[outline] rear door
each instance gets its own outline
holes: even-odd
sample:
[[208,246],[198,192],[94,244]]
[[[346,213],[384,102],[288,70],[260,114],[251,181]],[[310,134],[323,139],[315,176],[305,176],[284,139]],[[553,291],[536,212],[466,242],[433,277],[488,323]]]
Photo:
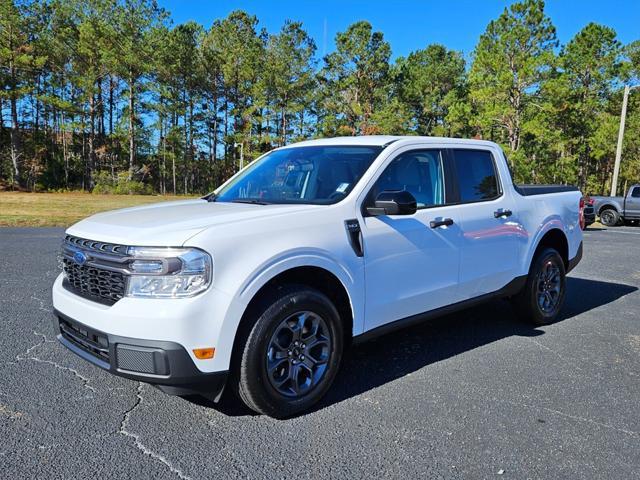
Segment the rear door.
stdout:
[[[432,148],[417,149],[413,147],[401,150],[389,161],[365,194],[363,208],[372,203],[380,191],[399,190],[409,191],[417,200],[418,210],[414,215],[392,215],[370,216],[363,212],[362,233],[364,245],[366,310],[365,331],[388,323],[457,302],[457,291],[461,233],[455,206],[448,205],[445,184],[445,173],[446,161],[444,149]],[[432,222],[450,219],[454,223],[440,225]]]
[[527,237],[517,219],[518,214],[511,184],[504,185],[493,150],[474,146],[473,148],[454,148],[449,151],[452,161],[461,232],[460,279],[460,295],[463,300],[494,292],[502,288],[518,275],[520,249],[518,240]]

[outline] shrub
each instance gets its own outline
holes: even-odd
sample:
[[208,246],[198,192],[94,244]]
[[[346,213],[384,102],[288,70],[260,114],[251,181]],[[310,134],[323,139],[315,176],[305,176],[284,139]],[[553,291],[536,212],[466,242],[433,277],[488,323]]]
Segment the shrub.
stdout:
[[94,178],[95,182],[95,186],[92,193],[99,194],[112,194],[125,195],[129,194],[148,195],[154,194],[150,185],[147,185],[140,181],[128,179],[128,172],[120,172],[115,179],[109,172],[103,171],[97,173]]

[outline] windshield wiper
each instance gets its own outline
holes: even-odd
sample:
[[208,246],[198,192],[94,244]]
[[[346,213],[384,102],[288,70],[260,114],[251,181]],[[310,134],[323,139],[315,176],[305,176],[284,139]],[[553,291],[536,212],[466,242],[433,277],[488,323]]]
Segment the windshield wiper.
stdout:
[[217,195],[214,193],[212,193],[208,195],[202,198],[206,200],[209,202],[215,202],[217,198]]
[[233,203],[242,203],[260,205],[269,205],[270,203],[271,202],[266,202],[258,199],[246,198],[245,199],[241,198],[238,198],[230,201]]

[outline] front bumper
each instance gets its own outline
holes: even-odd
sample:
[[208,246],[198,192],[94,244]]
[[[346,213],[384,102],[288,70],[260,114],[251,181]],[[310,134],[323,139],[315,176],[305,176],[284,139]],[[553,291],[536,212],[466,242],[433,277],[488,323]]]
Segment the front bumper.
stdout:
[[58,340],[67,348],[89,362],[116,375],[154,385],[167,393],[177,395],[200,394],[217,401],[221,396],[228,375],[227,371],[204,373],[198,369],[184,347],[177,343],[168,341],[148,340],[113,335],[88,327],[54,309],[54,326]]
[[[212,286],[205,292],[192,298],[174,299],[151,299],[126,297],[109,306],[82,297],[64,288],[62,274],[54,282],[52,292],[53,308],[64,315],[93,329],[113,336],[151,340],[161,342],[174,342],[185,348],[194,365],[203,373],[210,373],[229,370],[230,361],[238,322],[244,312],[245,306],[228,295]],[[214,359],[198,359],[193,352],[194,349],[215,347]]]

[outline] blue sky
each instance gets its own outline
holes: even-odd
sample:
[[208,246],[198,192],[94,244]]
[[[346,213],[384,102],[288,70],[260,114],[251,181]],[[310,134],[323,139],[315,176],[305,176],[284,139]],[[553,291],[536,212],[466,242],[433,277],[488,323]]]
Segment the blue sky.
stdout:
[[[303,22],[305,28],[314,39],[318,48],[318,56],[333,51],[335,34],[345,30],[348,25],[359,20],[368,20],[376,30],[381,30],[391,45],[394,57],[405,55],[430,43],[441,43],[452,49],[460,50],[466,55],[470,54],[489,21],[499,16],[503,9],[512,2],[492,0],[413,0],[367,0],[326,0],[322,1],[300,0],[252,0],[159,0],[159,4],[170,12],[174,23],[182,23],[193,19],[208,28],[215,19],[222,18],[235,9],[242,9],[257,16],[261,26],[272,32],[278,31],[286,19],[290,19]],[[565,44],[588,22],[596,22],[615,28],[619,39],[625,44],[640,38],[640,0],[547,0],[546,5],[547,13],[556,27],[559,40]]]

